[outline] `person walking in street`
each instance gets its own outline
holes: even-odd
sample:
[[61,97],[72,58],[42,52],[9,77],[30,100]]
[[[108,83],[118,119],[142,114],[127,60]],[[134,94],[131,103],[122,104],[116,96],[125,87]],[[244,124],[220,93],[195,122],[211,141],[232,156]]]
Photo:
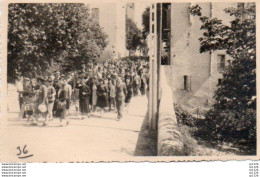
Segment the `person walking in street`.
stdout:
[[59,90],[57,94],[57,117],[59,117],[60,121],[60,125],[63,126],[64,126],[63,122],[65,119],[65,125],[67,126],[69,123],[68,118],[66,114],[67,108],[66,109],[67,101],[66,103],[68,92],[67,94],[68,90],[65,88],[66,82],[61,82],[61,85]]
[[123,80],[119,77],[117,78],[116,91],[115,101],[116,100],[117,116],[118,120],[120,120],[123,116],[123,111],[124,107],[125,97],[127,95],[127,91],[126,86],[122,81]]
[[116,107],[115,102],[115,90],[116,92],[115,87],[116,84],[114,79],[110,80],[109,81],[108,87],[109,89],[109,111],[111,111],[111,108],[113,104],[114,109]]
[[[89,77],[87,81],[87,84],[90,89],[89,102],[90,110],[93,110],[92,104],[93,106],[92,101],[92,99],[93,95],[92,97],[93,89],[92,91],[93,87],[93,81],[94,83],[93,77]],[[91,74],[90,70],[89,72],[89,76]]]
[[47,123],[47,120],[52,121],[53,119],[53,109],[56,93],[56,91],[54,87],[53,86],[53,82],[52,78],[49,78],[47,84],[46,83],[47,89],[47,110],[48,112],[45,123]]
[[35,118],[33,124],[37,124],[39,116],[40,117],[41,117],[45,118],[47,115],[47,88],[45,84],[46,84],[44,79],[39,77],[37,80],[39,88],[38,95],[35,106],[35,114],[36,112]]
[[147,79],[146,72],[143,71],[145,70],[142,70],[141,75],[141,93],[142,95],[146,95],[147,83]]
[[28,112],[34,110],[31,107],[30,109],[30,104],[32,101],[32,95],[33,89],[29,78],[24,78],[23,81],[23,90],[18,91],[20,95],[21,102],[21,106],[19,116],[20,119],[26,118],[26,114],[28,116],[28,122],[30,118],[29,117],[33,114],[30,112],[30,113]]
[[134,95],[136,96],[140,95],[140,91],[141,81],[140,77],[137,72],[136,70],[135,75],[133,79],[133,83]]
[[67,96],[66,97],[66,109],[67,109],[66,113],[69,115],[70,104],[71,100],[72,90],[72,86],[69,84],[68,83],[69,79],[70,80],[69,76],[65,77],[67,76],[62,76],[61,81],[65,84],[64,88],[66,91]]
[[106,87],[105,83],[103,79],[100,79],[100,84],[97,89],[97,93],[98,97],[97,102],[97,107],[101,108],[100,115],[101,117],[104,111],[105,113],[105,109],[108,105],[107,92],[107,85]]
[[57,102],[56,97],[57,99],[57,94],[61,86],[61,80],[60,73],[58,70],[55,74],[55,77],[53,83],[53,87],[55,88],[56,94],[56,95],[53,108],[53,116],[56,117],[57,117],[56,113],[57,109]]
[[79,113],[78,115],[79,111],[79,88],[76,86],[79,84],[80,80],[78,78],[76,81],[73,89],[72,92],[71,101],[72,99],[72,105],[74,105],[76,111],[76,115],[74,116],[78,117]]
[[129,104],[131,100],[133,93],[133,87],[131,83],[130,84],[130,79],[128,78],[127,77],[126,82],[127,94],[125,100],[126,113],[127,111],[128,113],[129,105]]
[[89,87],[86,82],[88,82],[84,79],[82,79],[81,84],[81,86],[79,88],[79,95],[80,109],[82,117],[83,120],[84,118],[85,120],[86,116],[90,117],[89,100],[89,98],[91,94],[91,91]]
[[96,79],[94,79],[92,89],[92,108],[93,114],[96,110],[97,100],[97,86],[98,84]]

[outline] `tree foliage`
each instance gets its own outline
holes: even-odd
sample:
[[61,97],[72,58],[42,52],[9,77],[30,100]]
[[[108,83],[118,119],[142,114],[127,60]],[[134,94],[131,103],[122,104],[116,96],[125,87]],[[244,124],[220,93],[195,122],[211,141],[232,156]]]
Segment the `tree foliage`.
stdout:
[[142,27],[143,25],[142,34],[145,39],[146,39],[149,33],[150,23],[150,7],[147,7],[143,13],[142,16]]
[[136,51],[141,44],[142,46],[142,37],[141,30],[137,27],[136,23],[134,23],[132,19],[127,18],[126,21],[126,46],[127,50],[131,50]]
[[222,82],[215,92],[215,102],[213,106],[207,114],[207,119],[208,123],[207,127],[208,131],[212,137],[222,141],[245,142],[248,144],[255,145],[256,139],[256,24],[255,20],[256,16],[254,3],[251,3],[243,8],[228,8],[223,11],[233,17],[229,25],[223,24],[221,20],[217,18],[212,18],[202,15],[200,11],[201,9],[198,5],[194,6],[190,9],[191,14],[199,17],[202,24],[200,29],[204,31],[203,36],[199,38],[200,44],[200,52],[211,52],[217,50],[225,50],[227,54],[233,58],[230,64],[225,70]]
[[104,48],[107,44],[106,39],[106,35],[92,17],[89,8],[84,4],[61,4],[48,3],[42,4],[26,4],[9,4],[8,23],[8,77],[15,78],[15,70],[25,76],[28,71],[33,72],[45,71],[53,69],[53,65],[57,65],[57,67],[61,67],[61,64],[73,66],[79,61],[86,62],[99,56]]

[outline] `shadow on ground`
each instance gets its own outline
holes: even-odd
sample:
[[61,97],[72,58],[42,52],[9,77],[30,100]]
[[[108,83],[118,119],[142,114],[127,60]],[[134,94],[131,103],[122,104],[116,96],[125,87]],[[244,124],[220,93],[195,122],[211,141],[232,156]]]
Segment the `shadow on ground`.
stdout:
[[134,154],[134,156],[156,156],[157,154],[157,133],[154,131],[149,130],[149,122],[148,115],[147,113],[143,121],[141,129],[138,136],[138,140],[136,146]]

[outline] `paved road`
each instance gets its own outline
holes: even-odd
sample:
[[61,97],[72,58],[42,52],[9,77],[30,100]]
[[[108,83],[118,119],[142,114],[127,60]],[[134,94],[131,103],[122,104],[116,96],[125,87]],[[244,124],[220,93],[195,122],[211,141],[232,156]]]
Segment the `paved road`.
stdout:
[[[105,113],[101,118],[94,115],[92,115],[90,119],[82,120],[73,116],[70,117],[70,124],[66,127],[59,127],[59,120],[55,120],[46,127],[28,125],[25,120],[19,120],[18,117],[17,103],[16,98],[15,91],[10,91],[8,104],[9,110],[6,122],[2,130],[2,148],[1,155],[3,160],[9,161],[42,162],[65,162],[102,161],[109,161],[128,160],[135,154],[139,133],[142,126],[147,108],[147,98],[144,96],[134,97],[130,103],[129,112],[124,116],[122,120],[117,121],[116,117],[116,113]],[[23,147],[27,144],[26,149],[29,151],[26,155],[34,154],[32,157],[23,159],[17,158],[23,155],[16,155],[19,151],[15,148],[19,146]]]

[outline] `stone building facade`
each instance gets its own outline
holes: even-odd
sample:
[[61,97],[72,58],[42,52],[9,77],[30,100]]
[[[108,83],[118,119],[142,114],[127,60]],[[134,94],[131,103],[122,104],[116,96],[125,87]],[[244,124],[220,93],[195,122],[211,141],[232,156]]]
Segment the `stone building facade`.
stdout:
[[228,7],[237,7],[238,3],[195,3],[197,4],[189,3],[170,3],[170,49],[168,66],[164,66],[167,73],[167,77],[168,83],[172,89],[174,102],[181,104],[187,108],[194,110],[208,108],[213,102],[214,93],[218,85],[221,81],[224,69],[232,58],[223,51],[200,53],[199,49],[200,47],[199,38],[203,36],[203,31],[200,30],[201,24],[199,17],[191,15],[189,9],[192,6],[198,4],[202,9],[202,15],[213,17],[223,20],[223,24],[227,24],[231,21],[231,17],[222,10]]
[[98,22],[101,27],[108,36],[108,44],[104,51],[102,57],[101,55],[101,60],[105,60],[110,58],[117,59],[121,57],[123,57],[127,55],[125,36],[125,18],[121,18],[126,16],[126,7],[125,3],[97,3],[95,4],[91,4],[90,7],[92,9],[92,13]]

